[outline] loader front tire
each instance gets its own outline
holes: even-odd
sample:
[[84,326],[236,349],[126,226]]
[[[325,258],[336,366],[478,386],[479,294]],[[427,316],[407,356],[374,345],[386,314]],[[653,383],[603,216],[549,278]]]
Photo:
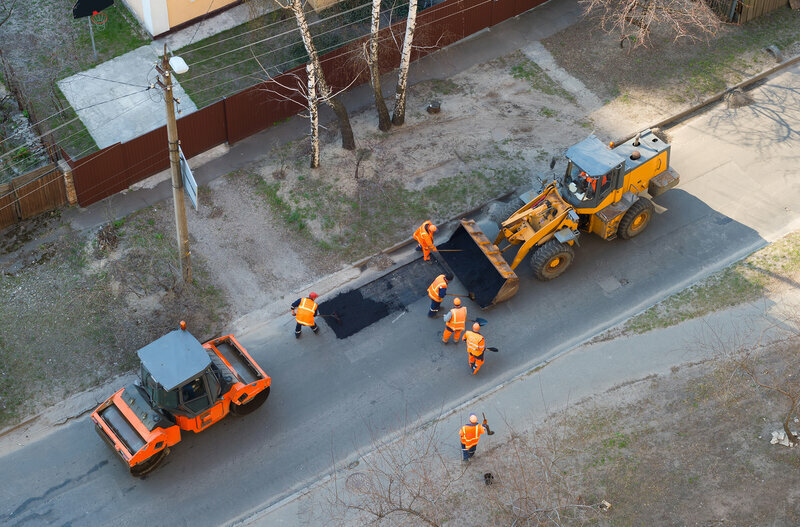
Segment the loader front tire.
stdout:
[[533,253],[530,262],[534,277],[541,281],[549,281],[563,274],[571,264],[574,259],[574,251],[572,246],[560,242],[554,238],[547,242]]
[[632,238],[643,232],[650,222],[654,213],[655,208],[652,202],[646,198],[641,197],[635,202],[634,202],[625,214],[619,224],[618,230],[618,234],[620,238],[627,240]]
[[240,416],[249,414],[259,408],[268,398],[270,391],[270,387],[268,387],[259,393],[250,401],[242,405],[232,404],[230,406],[230,412],[234,415]]

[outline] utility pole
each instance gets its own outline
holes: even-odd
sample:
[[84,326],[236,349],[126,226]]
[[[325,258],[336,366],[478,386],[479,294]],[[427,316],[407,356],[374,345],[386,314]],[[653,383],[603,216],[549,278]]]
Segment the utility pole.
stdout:
[[166,105],[166,113],[169,155],[178,245],[180,268],[184,282],[190,282],[192,278],[187,222],[184,199],[184,187],[180,167],[178,130],[175,113],[170,62],[167,56],[166,44],[164,44],[164,53],[161,64],[155,67],[161,76],[157,82],[164,92]]

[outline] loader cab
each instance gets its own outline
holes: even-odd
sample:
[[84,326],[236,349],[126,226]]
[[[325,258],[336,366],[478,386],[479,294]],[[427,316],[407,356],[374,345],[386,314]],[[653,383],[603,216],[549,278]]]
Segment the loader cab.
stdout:
[[566,155],[568,162],[563,181],[564,199],[577,209],[593,209],[599,207],[606,199],[612,191],[617,189],[622,183],[622,178],[625,168],[625,159],[611,150],[595,136],[591,136],[568,149]]
[[216,404],[221,395],[222,389],[218,378],[214,373],[211,358],[201,343],[185,330],[177,330],[166,335],[139,350],[138,354],[141,361],[141,383],[150,398],[160,407],[172,414],[192,417],[204,412]]

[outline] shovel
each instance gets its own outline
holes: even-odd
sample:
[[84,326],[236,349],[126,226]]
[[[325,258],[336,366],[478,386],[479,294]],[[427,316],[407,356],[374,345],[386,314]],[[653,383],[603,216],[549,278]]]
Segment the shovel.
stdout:
[[332,318],[336,321],[338,325],[342,325],[342,321],[340,317],[337,312],[334,311],[333,313],[328,315],[320,314],[319,315],[319,316]]
[[499,351],[498,348],[494,347],[487,347],[486,349],[493,352],[497,352]]
[[477,322],[481,327],[487,324],[488,322],[488,320],[479,317],[475,317],[477,318],[473,320],[472,319],[468,319],[467,322]]

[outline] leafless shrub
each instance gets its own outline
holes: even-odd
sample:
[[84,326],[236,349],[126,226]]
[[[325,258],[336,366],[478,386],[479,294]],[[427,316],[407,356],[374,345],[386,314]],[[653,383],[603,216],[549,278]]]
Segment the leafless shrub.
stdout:
[[706,2],[693,0],[580,0],[584,15],[596,18],[601,29],[606,33],[619,35],[621,48],[627,43],[630,51],[639,47],[648,47],[656,27],[662,27],[673,35],[673,41],[687,39],[691,41],[707,40],[718,32],[723,24]]

